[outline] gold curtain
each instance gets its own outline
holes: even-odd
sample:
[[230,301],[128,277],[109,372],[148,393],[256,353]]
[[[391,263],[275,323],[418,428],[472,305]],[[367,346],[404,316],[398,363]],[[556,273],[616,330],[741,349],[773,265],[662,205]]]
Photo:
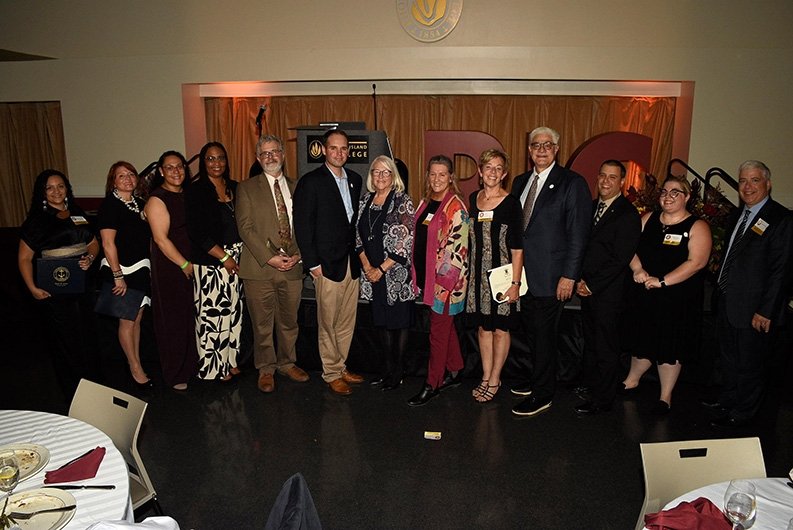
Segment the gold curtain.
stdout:
[[27,102],[25,103],[0,103],[0,227],[19,227],[26,216],[31,198],[34,180],[41,171],[51,168],[63,171],[68,177],[60,102]]
[[[410,174],[409,190],[414,199],[421,196],[424,169],[423,132],[427,130],[474,130],[486,132],[499,140],[512,158],[512,176],[528,169],[528,132],[540,125],[552,127],[561,134],[559,160],[564,164],[576,148],[592,136],[611,131],[637,132],[654,138],[651,173],[662,177],[671,154],[675,104],[675,98],[579,96],[383,96],[377,98],[378,128],[387,132],[395,155],[407,164]],[[267,104],[263,130],[284,139],[287,145],[286,168],[291,177],[296,173],[295,127],[329,121],[364,121],[368,127],[374,127],[374,110],[371,96],[291,96],[260,98],[209,98],[205,101],[208,137],[229,147],[232,175],[235,180],[247,179],[248,169],[254,160],[256,139],[254,120],[260,105]],[[473,163],[462,162],[457,173],[464,177],[476,171]]]

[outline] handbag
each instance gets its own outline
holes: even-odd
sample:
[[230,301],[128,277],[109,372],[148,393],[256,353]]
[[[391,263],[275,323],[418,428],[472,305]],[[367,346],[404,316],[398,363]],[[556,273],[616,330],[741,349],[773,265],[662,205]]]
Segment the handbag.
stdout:
[[112,291],[114,285],[108,282],[104,282],[97,300],[94,310],[97,313],[106,315],[121,319],[135,321],[145,295],[143,291],[128,288],[126,292],[123,296],[115,295]]

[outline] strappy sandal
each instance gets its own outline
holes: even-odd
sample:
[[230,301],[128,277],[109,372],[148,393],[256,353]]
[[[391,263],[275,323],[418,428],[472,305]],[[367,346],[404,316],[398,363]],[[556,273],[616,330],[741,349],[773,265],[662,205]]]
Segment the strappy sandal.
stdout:
[[[483,403],[491,401],[495,396],[499,389],[501,385],[500,381],[498,385],[488,385],[484,391],[479,394],[476,398],[477,402]],[[495,392],[490,391],[491,388],[496,388]]]
[[481,380],[480,384],[472,390],[472,395],[474,398],[478,398],[483,392],[485,392],[488,386],[487,383],[490,381],[486,380]]

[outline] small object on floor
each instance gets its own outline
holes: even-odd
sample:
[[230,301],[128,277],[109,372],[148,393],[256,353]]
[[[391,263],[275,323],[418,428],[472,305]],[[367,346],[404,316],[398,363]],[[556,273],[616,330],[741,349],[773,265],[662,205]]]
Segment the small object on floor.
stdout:
[[309,381],[309,375],[302,369],[295,365],[294,365],[284,372],[281,372],[281,375],[288,377],[291,381],[300,383]]
[[188,387],[187,383],[178,383],[172,386],[173,390],[181,392],[187,391]]
[[341,379],[345,382],[349,384],[359,384],[364,382],[364,378],[357,374],[344,370],[341,375]]
[[[491,401],[495,396],[502,383],[500,382],[496,385],[487,385],[485,390],[481,393],[475,398],[477,402],[481,403],[485,403]],[[494,391],[490,389],[495,389]]]
[[458,371],[456,375],[447,372],[444,378],[438,387],[437,391],[442,391],[450,388],[459,386],[462,382],[462,371]]
[[484,379],[480,381],[479,385],[472,390],[472,396],[475,398],[479,396],[487,387],[489,381]]
[[424,434],[424,438],[430,440],[440,440],[441,438],[441,432],[437,431],[425,431]]
[[257,384],[259,390],[264,393],[270,393],[274,391],[275,387],[274,378],[272,373],[267,373],[261,372],[259,376]]
[[626,397],[634,397],[638,393],[639,389],[638,385],[632,388],[628,388],[622,383],[617,390],[617,394]]
[[647,409],[646,414],[651,415],[660,416],[669,414],[671,408],[669,404],[662,400],[658,400],[651,406]]
[[516,395],[523,396],[529,396],[532,394],[533,390],[530,383],[527,382],[513,386],[510,390],[511,393]]
[[339,395],[350,395],[352,392],[352,388],[348,384],[343,378],[340,378],[335,380],[328,383],[330,390]]
[[372,386],[379,386],[384,385],[386,381],[384,377],[381,377],[371,380],[369,384]]
[[512,410],[513,413],[520,416],[534,416],[546,411],[552,406],[552,400],[545,400],[537,399],[534,395],[516,405]]
[[716,429],[731,430],[739,429],[746,426],[750,423],[750,420],[739,420],[733,417],[729,416],[724,416],[724,417],[715,419],[711,421],[710,425]]
[[426,404],[429,400],[438,395],[438,391],[428,384],[425,384],[421,391],[416,395],[411,398],[407,402],[409,406],[420,406]]
[[575,412],[582,415],[595,415],[603,412],[607,412],[611,410],[611,406],[603,406],[599,405],[593,401],[589,400],[574,407]]

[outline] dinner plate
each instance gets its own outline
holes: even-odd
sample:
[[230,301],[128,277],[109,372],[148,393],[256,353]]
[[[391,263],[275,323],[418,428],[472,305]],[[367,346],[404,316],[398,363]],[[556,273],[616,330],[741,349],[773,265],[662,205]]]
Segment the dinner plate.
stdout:
[[[9,501],[5,512],[30,512],[76,504],[75,498],[68,492],[52,488],[42,488],[13,494]],[[15,525],[24,530],[57,530],[62,528],[73,518],[76,508],[65,512],[45,513],[36,515],[27,520],[17,519]]]
[[47,448],[41,445],[29,443],[14,443],[0,446],[0,452],[9,451],[14,451],[19,463],[20,474],[19,479],[20,482],[34,475],[42,469],[49,462],[50,454]]

